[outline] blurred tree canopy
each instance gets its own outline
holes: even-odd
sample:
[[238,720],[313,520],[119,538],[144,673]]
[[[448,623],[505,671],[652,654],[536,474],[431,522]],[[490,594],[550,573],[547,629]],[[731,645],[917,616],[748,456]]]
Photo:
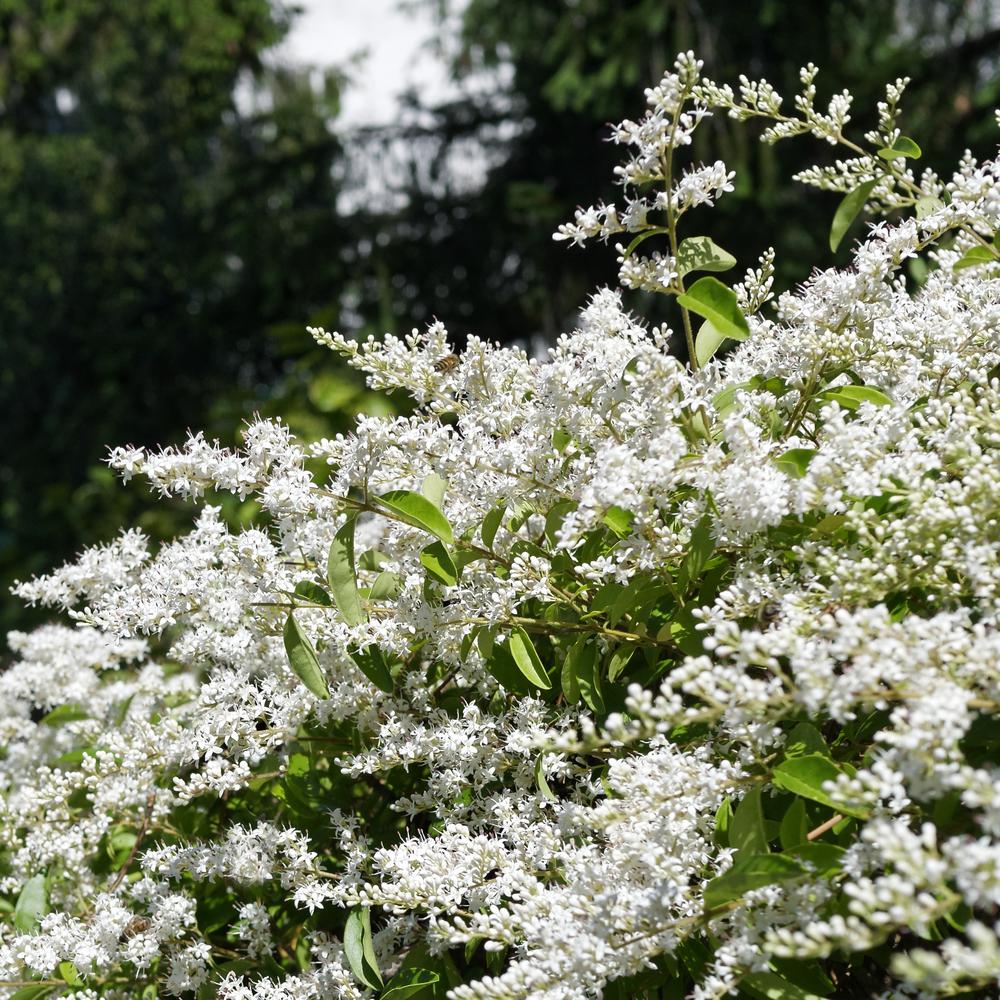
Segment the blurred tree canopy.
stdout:
[[[0,586],[55,564],[83,545],[111,537],[126,516],[163,538],[174,526],[142,505],[142,491],[115,488],[99,462],[109,444],[176,442],[190,425],[229,439],[252,407],[289,416],[295,428],[313,436],[345,427],[351,413],[373,404],[359,380],[310,348],[306,323],[366,332],[409,328],[438,316],[461,343],[467,330],[500,341],[554,339],[595,286],[615,280],[614,251],[571,251],[550,237],[577,205],[616,198],[606,124],[634,114],[642,89],[657,80],[679,49],[695,48],[715,80],[764,75],[790,98],[798,89],[798,67],[811,60],[821,67],[820,88],[853,90],[858,128],[867,128],[888,79],[913,77],[904,105],[906,130],[924,147],[923,164],[947,171],[965,146],[981,156],[995,152],[1000,26],[988,0],[835,0],[819,5],[783,0],[476,0],[410,0],[437,11],[441,50],[459,87],[457,98],[430,108],[414,97],[395,124],[343,136],[335,123],[343,80],[335,72],[294,71],[262,58],[286,33],[295,10],[267,0],[0,0],[0,410],[6,421],[0,464]],[[781,287],[803,279],[799,261],[822,259],[836,198],[780,181],[828,152],[807,141],[765,147],[723,118],[714,119],[694,157],[724,160],[738,172],[737,189],[706,217],[706,235],[725,228],[727,248],[747,267],[770,242],[776,243]],[[3,601],[0,628],[26,619],[12,601]],[[655,319],[652,305],[633,294],[631,305]]]
[[[705,62],[705,74],[735,84],[740,74],[769,79],[790,102],[799,89],[798,69],[810,61],[820,66],[819,101],[846,87],[855,95],[855,126],[860,133],[871,127],[886,83],[902,75],[913,78],[903,101],[905,130],[924,147],[923,165],[948,172],[966,146],[980,156],[993,156],[999,136],[992,111],[1000,102],[1000,19],[993,4],[976,0],[834,0],[818,4],[789,0],[601,0],[415,0],[439,14],[443,50],[463,91],[458,99],[428,110],[412,137],[423,163],[414,163],[404,210],[371,224],[381,230],[382,267],[409,278],[396,304],[400,317],[429,314],[492,339],[557,335],[595,286],[615,281],[615,251],[569,249],[551,240],[551,232],[579,206],[621,197],[610,180],[621,151],[607,142],[608,124],[635,115],[644,88],[656,83],[677,52],[692,48]],[[805,278],[801,260],[846,260],[849,238],[835,259],[825,245],[838,196],[788,184],[791,174],[815,162],[831,162],[836,153],[804,139],[773,147],[759,143],[748,127],[717,117],[699,132],[693,159],[722,159],[737,172],[737,189],[705,216],[705,235],[727,234],[725,248],[738,257],[741,274],[771,242],[778,252],[778,286],[786,287]],[[455,162],[470,145],[483,151],[485,183],[470,190]],[[629,302],[648,314],[659,305],[633,294]]]
[[228,439],[255,400],[265,397],[310,344],[306,322],[329,321],[345,276],[340,252],[347,239],[336,209],[338,186],[333,168],[342,147],[330,124],[338,109],[340,79],[265,67],[260,56],[285,35],[291,14],[266,0],[1,0],[0,16],[0,406],[6,428],[0,458],[0,583],[43,569],[88,542],[112,536],[124,513],[135,514],[141,491],[122,493],[98,466],[109,444],[177,441],[189,426],[206,426]]

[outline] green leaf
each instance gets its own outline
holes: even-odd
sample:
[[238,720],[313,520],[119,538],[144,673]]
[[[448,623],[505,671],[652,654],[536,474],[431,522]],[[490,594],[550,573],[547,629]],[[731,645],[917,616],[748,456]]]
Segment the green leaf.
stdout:
[[824,782],[836,780],[842,772],[829,757],[815,753],[786,759],[776,767],[772,775],[773,784],[777,787],[830,807],[843,814],[866,819],[868,811],[858,808],[846,807],[834,801],[823,789]]
[[802,478],[805,474],[810,463],[817,453],[817,449],[803,448],[794,448],[786,451],[775,459],[775,465],[783,472],[793,478]]
[[55,986],[48,984],[26,986],[19,989],[10,997],[10,1000],[39,1000],[53,991]]
[[361,908],[350,911],[345,928],[343,943],[346,957],[352,972],[359,981],[373,990],[382,990],[383,984],[373,947],[369,908]]
[[782,847],[787,850],[801,844],[806,843],[809,830],[805,804],[802,798],[795,798],[791,805],[786,811],[781,821],[779,832],[779,837]]
[[557,797],[552,791],[547,781],[544,771],[544,759],[545,755],[544,752],[539,754],[536,760],[534,768],[534,776],[537,787],[544,798],[552,801],[556,801]]
[[427,992],[432,986],[440,981],[439,974],[430,970],[421,968],[406,968],[397,973],[386,986],[385,990],[381,995],[380,1000],[407,1000]]
[[531,684],[540,689],[547,690],[551,689],[551,683],[532,642],[527,633],[521,627],[515,627],[511,632],[508,647],[515,663],[520,671]]
[[741,980],[740,985],[746,993],[757,1000],[822,1000],[823,995],[811,992],[785,979],[776,973],[768,971],[751,973]]
[[365,622],[366,616],[361,605],[356,581],[354,543],[356,518],[352,515],[337,532],[331,544],[328,557],[327,576],[330,592],[334,601],[348,625],[355,626]]
[[870,195],[877,183],[877,178],[863,183],[858,187],[845,195],[837,209],[832,223],[829,241],[831,251],[835,252],[838,248],[850,226],[865,206]]
[[68,985],[81,988],[84,984],[75,965],[70,961],[61,961],[58,966],[58,972],[60,976]]
[[436,473],[432,472],[426,476],[421,485],[421,494],[425,497],[435,506],[439,508],[441,506],[447,485],[446,481]]
[[714,909],[742,896],[755,889],[806,874],[806,869],[795,859],[779,854],[752,854],[738,859],[728,871],[708,882],[704,890],[704,902],[707,909]]
[[375,601],[392,598],[398,594],[401,584],[398,574],[388,571],[382,571],[376,578],[369,592],[369,599]]
[[622,644],[615,649],[610,658],[608,665],[608,680],[612,683],[620,676],[631,659],[635,651],[635,646],[628,644]]
[[917,200],[915,207],[916,218],[920,220],[944,207],[944,203],[940,199],[935,197],[926,196]]
[[681,306],[710,321],[721,334],[732,339],[740,341],[746,339],[750,332],[746,318],[740,310],[735,292],[714,277],[703,277],[697,281],[683,294],[677,297]]
[[391,673],[383,655],[378,646],[372,645],[363,650],[351,650],[351,656],[356,665],[375,686],[388,693],[393,693],[394,685]]
[[679,276],[683,276],[693,271],[699,270],[713,272],[722,272],[730,269],[736,265],[736,259],[708,237],[690,237],[682,241],[679,246],[676,259]]
[[632,239],[626,248],[624,255],[626,259],[631,256],[637,247],[648,238],[658,234],[665,234],[670,231],[665,227],[658,227],[654,226],[647,229]]
[[821,962],[817,960],[798,960],[772,957],[770,963],[771,969],[785,979],[807,991],[822,997],[830,996],[835,990],[835,986],[824,971]]
[[846,385],[826,390],[817,397],[821,405],[831,402],[837,402],[843,409],[855,410],[863,403],[867,402],[877,406],[891,405],[892,399],[880,390],[870,386],[860,385]]
[[716,842],[720,847],[727,847],[730,845],[729,838],[729,832],[733,817],[733,812],[730,799],[727,795],[722,801],[716,812],[715,817],[714,833]]
[[289,614],[284,627],[283,639],[287,657],[293,671],[310,691],[319,698],[329,698],[329,690],[322,672],[319,666],[315,650],[310,640],[301,630],[293,614]]
[[845,849],[835,844],[819,841],[810,842],[806,841],[792,847],[788,852],[802,861],[812,864],[816,870],[816,874],[822,877],[827,877],[837,874],[841,869]]
[[22,888],[15,905],[14,914],[14,924],[16,929],[23,933],[29,933],[35,930],[38,926],[42,917],[49,912],[48,894],[45,875],[37,874],[27,881]]
[[746,793],[735,809],[729,828],[729,845],[740,854],[757,855],[769,851],[761,801],[761,786],[756,786]]
[[917,159],[922,155],[921,147],[911,138],[904,136],[900,136],[891,147],[886,147],[878,150],[877,155],[884,160],[889,161],[903,157]]
[[65,723],[82,720],[90,718],[86,711],[78,705],[64,704],[56,707],[43,716],[40,722],[48,726],[57,727]]
[[294,593],[313,604],[325,606],[331,606],[332,602],[330,596],[324,588],[311,581],[306,580],[298,582],[294,589]]
[[822,735],[816,727],[810,723],[804,722],[795,725],[787,735],[785,743],[785,754],[786,758],[812,753],[817,753],[829,757],[830,752]]
[[727,337],[710,321],[706,319],[699,328],[695,341],[695,354],[699,367],[704,366],[715,354]]
[[630,533],[634,517],[632,513],[618,506],[611,506],[604,514],[602,520],[619,538],[624,538]]
[[420,562],[436,580],[448,586],[455,586],[458,581],[458,570],[450,553],[441,541],[437,541],[424,548],[420,554]]
[[987,247],[979,246],[974,246],[967,251],[953,266],[953,271],[957,272],[972,267],[990,263],[994,264],[998,263],[998,258],[996,253]]
[[502,504],[495,507],[488,512],[484,518],[480,531],[480,536],[483,543],[486,548],[492,550],[496,534],[501,522],[506,509],[506,505]]
[[568,687],[572,687],[576,695],[574,702],[580,698],[596,715],[604,715],[605,706],[600,686],[600,676],[597,668],[598,654],[596,646],[585,638],[580,638],[568,651],[562,670],[562,680],[564,693],[569,697]]
[[425,496],[411,491],[399,490],[389,492],[378,497],[379,501],[405,523],[424,529],[437,537],[447,545],[452,546],[454,542],[454,535],[451,527],[441,510]]
[[369,571],[380,571],[385,565],[389,561],[387,556],[379,550],[373,549],[368,549],[363,552],[357,560],[356,564],[358,568]]
[[682,565],[682,578],[685,584],[690,583],[700,578],[715,549],[715,543],[711,529],[711,519],[708,514],[704,514],[699,520],[692,531],[689,548]]
[[576,673],[575,653],[581,642],[586,640],[580,640],[568,650],[564,659],[560,675],[560,682],[562,693],[570,705],[578,703],[581,698],[581,694]]

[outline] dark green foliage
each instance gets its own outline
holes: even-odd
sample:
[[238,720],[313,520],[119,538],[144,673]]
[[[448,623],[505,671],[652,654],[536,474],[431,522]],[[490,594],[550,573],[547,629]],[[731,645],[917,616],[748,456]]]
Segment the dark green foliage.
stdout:
[[[110,537],[116,524],[135,515],[135,505],[95,466],[110,445],[167,443],[181,439],[192,421],[231,439],[243,415],[310,345],[305,323],[330,319],[344,273],[338,250],[343,241],[331,168],[340,146],[329,125],[338,105],[338,81],[332,73],[319,91],[302,75],[263,67],[261,54],[285,34],[288,16],[268,0],[53,0],[10,0],[0,6],[0,409],[4,417],[4,446],[0,454],[0,585],[48,567],[86,543]],[[171,526],[162,514],[145,525],[157,535]]]

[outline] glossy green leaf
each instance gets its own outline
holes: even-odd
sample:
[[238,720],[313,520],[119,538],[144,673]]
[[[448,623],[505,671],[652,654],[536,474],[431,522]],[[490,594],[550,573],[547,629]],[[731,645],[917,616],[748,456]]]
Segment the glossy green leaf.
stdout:
[[709,320],[705,320],[701,325],[695,339],[695,355],[699,366],[704,366],[715,354],[727,337]]
[[817,449],[803,448],[794,448],[786,451],[775,459],[775,465],[783,472],[793,478],[802,478],[805,474],[810,463],[817,453]]
[[710,321],[719,332],[726,337],[739,341],[745,340],[750,332],[747,320],[740,309],[735,292],[714,277],[703,277],[697,281],[682,295],[678,296],[678,301],[681,306]]
[[53,992],[56,987],[50,984],[42,984],[22,987],[12,994],[9,1000],[40,1000],[44,997]]
[[829,242],[831,251],[836,251],[851,225],[863,209],[870,195],[877,183],[877,178],[863,183],[843,197],[835,213],[831,228]]
[[401,520],[406,523],[426,530],[437,537],[447,545],[451,546],[455,543],[451,526],[440,509],[425,496],[411,491],[397,490],[382,495],[377,499]]
[[359,981],[373,990],[381,990],[384,985],[373,948],[370,921],[370,913],[368,907],[351,910],[346,923],[343,940],[345,955],[352,972]]
[[330,592],[335,603],[348,625],[355,626],[363,623],[367,618],[362,608],[358,592],[355,567],[354,539],[356,519],[352,515],[337,532],[330,546],[327,567],[327,578]]
[[369,600],[377,601],[394,598],[398,594],[401,584],[398,574],[388,571],[382,571],[376,578],[369,592]]
[[704,571],[708,562],[711,558],[715,548],[715,543],[711,528],[711,517],[705,513],[699,520],[692,531],[690,544],[682,566],[682,578],[685,584],[698,580]]
[[426,476],[422,483],[420,492],[425,497],[436,507],[440,508],[442,503],[447,485],[446,481],[436,473],[432,472]]
[[635,646],[627,644],[622,644],[615,649],[610,658],[608,664],[608,679],[612,684],[623,673],[635,652]]
[[516,627],[511,631],[508,647],[515,663],[520,671],[531,684],[540,689],[547,690],[551,688],[551,683],[529,636],[522,628]]
[[302,631],[293,614],[289,614],[284,627],[283,639],[287,657],[293,671],[310,691],[319,698],[329,698],[329,690],[322,672],[319,666],[315,650],[310,640]]
[[904,136],[900,136],[891,147],[886,147],[878,150],[877,155],[888,162],[900,158],[907,158],[918,159],[922,154],[920,146],[911,138]]
[[926,196],[918,199],[915,205],[915,213],[918,220],[922,219],[944,207],[944,203],[940,199],[935,197]]
[[534,770],[534,774],[536,785],[543,798],[547,799],[551,801],[556,801],[557,797],[552,791],[547,781],[544,771],[544,753],[540,753],[536,759]]
[[388,693],[392,693],[394,685],[390,670],[384,656],[378,646],[372,645],[363,650],[356,650],[351,652],[351,656],[356,665],[375,686]]
[[364,551],[356,561],[357,568],[369,571],[380,571],[385,565],[389,561],[387,556],[381,551],[374,549],[369,549]]
[[771,970],[810,993],[813,993],[820,997],[826,997],[836,992],[836,987],[826,974],[820,961],[811,959],[803,960],[772,957],[770,963]]
[[830,402],[837,402],[843,409],[855,410],[863,403],[870,403],[877,406],[891,405],[892,399],[880,390],[870,386],[860,385],[846,385],[826,390],[817,397],[822,406]]
[[761,801],[761,786],[755,786],[748,791],[736,806],[729,828],[729,845],[740,854],[757,855],[769,851]]
[[572,705],[578,703],[581,699],[581,694],[576,674],[576,665],[574,659],[574,653],[579,645],[579,641],[569,649],[564,659],[560,674],[560,683],[562,692],[568,704]]
[[81,988],[84,984],[74,963],[70,961],[61,961],[58,966],[58,971],[59,975],[68,985]]
[[440,981],[439,973],[427,969],[410,967],[402,970],[392,978],[381,995],[379,1000],[406,1000],[423,996],[430,996],[434,993],[432,987]]
[[484,634],[481,634],[479,643],[481,653],[485,647],[488,651],[483,653],[486,669],[500,684],[504,691],[527,695],[537,693],[537,688],[529,683],[515,662],[508,645],[504,643],[495,643],[487,637],[484,643]]
[[325,589],[312,581],[301,581],[294,587],[294,593],[298,596],[315,605],[332,606],[332,602],[329,594]]
[[727,795],[723,800],[716,812],[715,816],[714,833],[716,843],[722,847],[728,847],[730,844],[729,833],[733,817],[733,811],[730,799]]
[[736,265],[736,258],[720,247],[711,238],[702,236],[684,239],[679,245],[676,259],[678,272],[680,277],[697,270],[713,272],[722,272],[730,269]]
[[817,840],[812,842],[806,841],[792,847],[788,853],[801,861],[806,862],[813,866],[816,874],[822,877],[828,877],[836,874],[841,870],[845,849],[835,844]]
[[37,874],[26,882],[17,898],[14,911],[14,925],[17,930],[23,933],[30,933],[37,928],[42,917],[49,913],[48,893],[45,874]]
[[598,651],[596,645],[582,637],[573,645],[568,653],[564,671],[570,670],[583,702],[597,715],[604,715],[606,711],[600,680],[600,674],[598,668]]
[[625,250],[624,256],[626,259],[631,256],[637,247],[647,239],[653,236],[665,234],[670,231],[665,227],[654,226],[647,229],[632,239]]
[[618,537],[623,538],[630,533],[634,519],[634,515],[630,512],[618,506],[611,506],[604,514],[602,520]]
[[749,974],[743,978],[740,984],[744,992],[755,1000],[823,1000],[823,995],[809,991],[771,971],[763,971]]
[[967,251],[953,266],[953,271],[957,272],[968,268],[985,264],[998,264],[998,258],[997,253],[987,247],[979,246],[974,246]]
[[807,874],[804,866],[793,858],[779,854],[750,854],[739,858],[728,871],[708,882],[704,890],[704,904],[709,909],[714,909],[742,896],[754,889]]
[[803,722],[795,725],[787,735],[785,743],[785,758],[804,755],[810,753],[817,753],[830,757],[830,752],[822,735],[815,726],[807,722]]
[[423,549],[420,554],[420,562],[434,579],[447,586],[455,586],[458,581],[458,570],[450,552],[441,541],[436,541]]
[[805,804],[802,798],[796,798],[786,811],[781,820],[779,831],[779,837],[781,845],[786,850],[806,842],[809,830]]
[[490,510],[484,518],[480,531],[480,536],[483,543],[486,548],[492,550],[495,537],[500,525],[506,509],[506,505],[500,505]]
[[831,807],[844,814],[864,818],[868,815],[867,810],[856,808],[846,807],[834,801],[823,788],[824,782],[836,780],[842,772],[829,757],[815,753],[786,759],[776,767],[772,775],[774,786]]
[[84,709],[79,706],[65,703],[54,708],[41,718],[40,722],[48,726],[57,727],[69,722],[83,720],[90,717]]

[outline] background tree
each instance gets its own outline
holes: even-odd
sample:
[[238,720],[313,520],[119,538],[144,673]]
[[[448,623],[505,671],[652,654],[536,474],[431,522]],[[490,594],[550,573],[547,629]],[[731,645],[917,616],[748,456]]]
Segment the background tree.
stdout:
[[[920,165],[946,169],[957,150],[969,147],[978,155],[992,155],[999,137],[993,115],[999,89],[1000,21],[988,3],[837,0],[816,5],[774,0],[749,5],[735,0],[473,0],[463,4],[424,0],[441,18],[441,49],[462,89],[460,98],[423,112],[420,126],[407,132],[414,151],[399,214],[369,220],[381,236],[376,244],[379,269],[404,276],[393,304],[401,323],[431,312],[461,331],[472,316],[475,333],[494,339],[553,337],[562,331],[592,287],[613,280],[615,253],[572,253],[546,236],[598,191],[610,202],[620,194],[609,180],[618,151],[607,142],[607,123],[633,115],[643,88],[656,82],[676,52],[694,48],[715,80],[735,83],[740,73],[765,77],[790,99],[798,89],[798,69],[810,60],[820,66],[820,101],[826,80],[851,90],[863,120],[883,95],[885,81],[908,74],[905,125],[925,149]],[[737,174],[737,190],[704,218],[706,235],[727,234],[727,248],[747,267],[778,233],[779,288],[806,278],[801,261],[845,262],[851,238],[834,258],[824,242],[838,199],[780,181],[815,161],[806,144],[762,145],[746,127],[717,116],[697,139],[693,159],[723,159]],[[632,297],[633,306],[659,319],[658,302]],[[483,184],[469,186],[469,167],[484,171]]]
[[[111,535],[130,495],[108,490],[109,473],[95,466],[110,443],[173,441],[196,419],[228,439],[255,403],[295,376],[310,343],[304,327],[310,319],[333,323],[345,273],[341,250],[347,239],[336,209],[338,187],[333,168],[342,147],[332,128],[342,81],[331,71],[322,78],[265,66],[261,55],[285,35],[291,15],[270,0],[8,0],[0,8],[0,405],[6,427],[0,458],[0,585],[50,565],[81,545]],[[169,528],[147,513],[144,524],[157,534]]]

